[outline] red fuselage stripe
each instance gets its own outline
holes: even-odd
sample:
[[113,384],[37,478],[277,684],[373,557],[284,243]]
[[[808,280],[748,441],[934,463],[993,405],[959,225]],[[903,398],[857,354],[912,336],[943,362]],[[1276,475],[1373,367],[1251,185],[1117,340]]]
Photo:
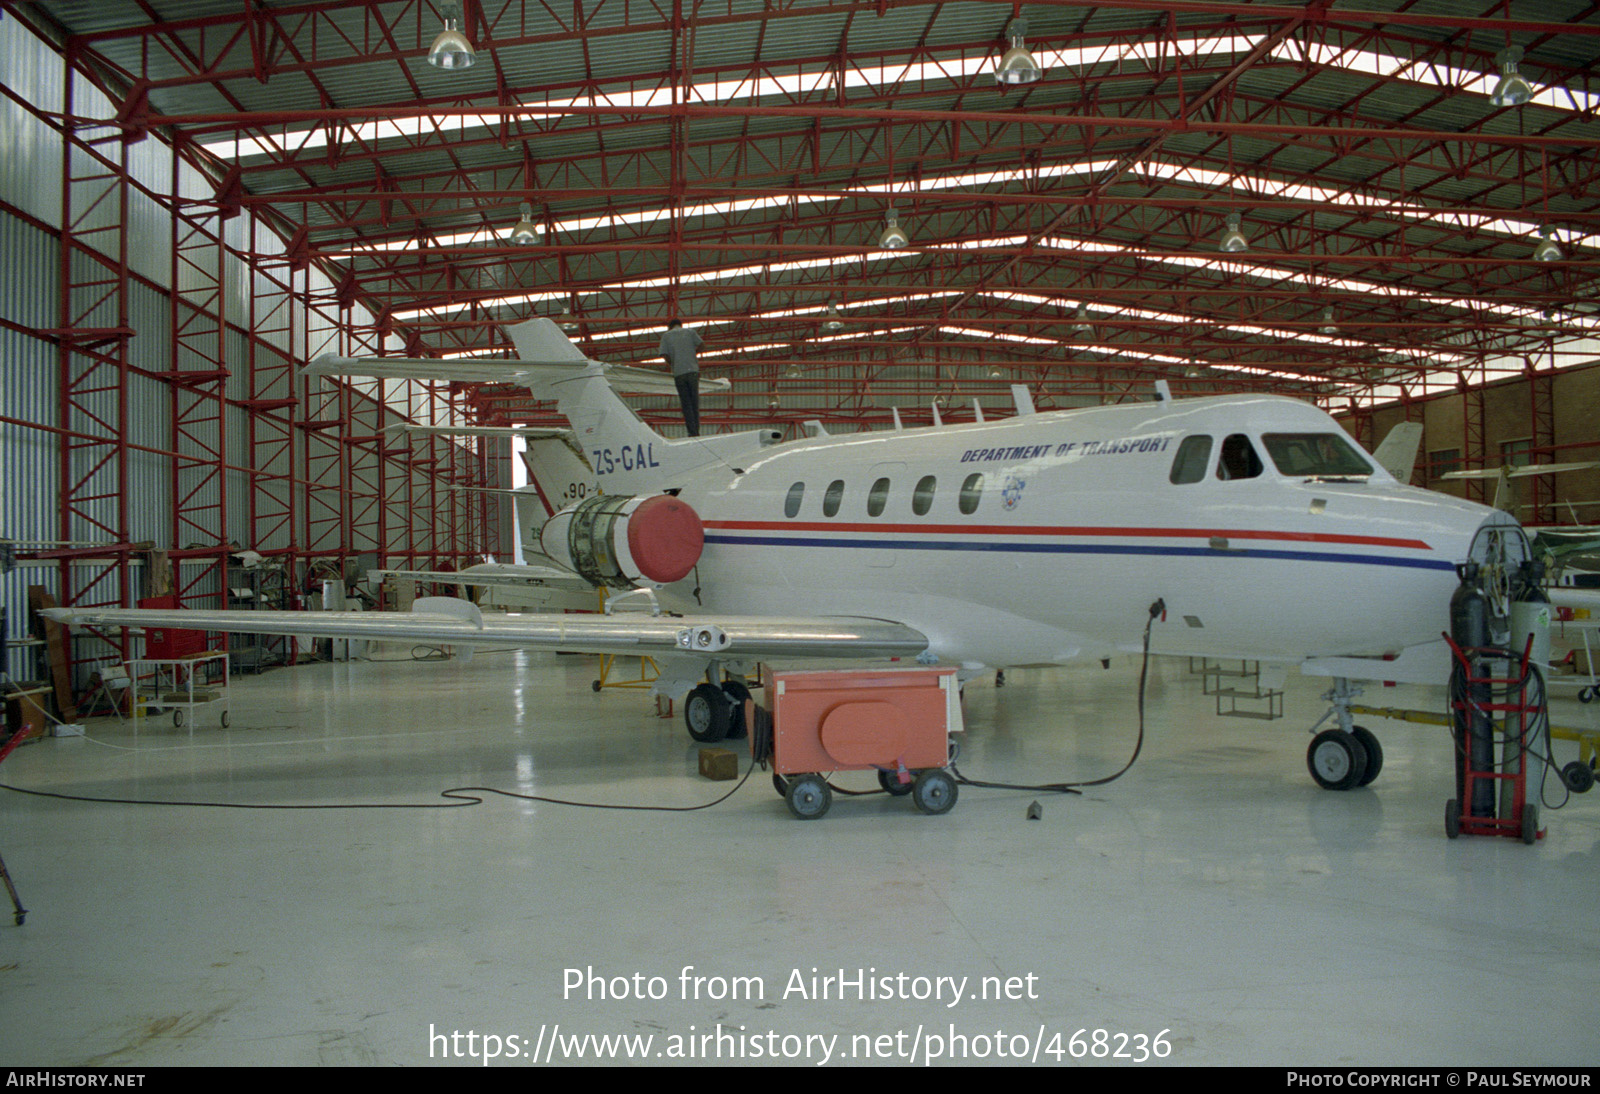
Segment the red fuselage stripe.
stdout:
[[1216,529],[1170,528],[927,524],[782,521],[705,521],[705,528],[717,530],[839,532],[996,536],[1126,537],[1131,538],[1219,538],[1231,540],[1262,540],[1368,546],[1421,550],[1431,550],[1425,541],[1385,537],[1279,531]]

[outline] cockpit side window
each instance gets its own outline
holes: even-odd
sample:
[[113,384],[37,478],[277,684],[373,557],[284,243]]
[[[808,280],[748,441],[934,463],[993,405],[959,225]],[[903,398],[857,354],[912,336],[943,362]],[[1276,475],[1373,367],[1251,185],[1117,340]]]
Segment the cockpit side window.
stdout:
[[1225,480],[1247,479],[1261,476],[1264,465],[1247,436],[1243,434],[1232,434],[1225,439],[1222,445],[1217,470],[1217,478]]
[[1212,447],[1212,437],[1208,435],[1193,435],[1186,438],[1181,442],[1176,454],[1169,477],[1172,484],[1185,484],[1198,482],[1204,479],[1209,461]]
[[1363,477],[1373,475],[1373,467],[1340,433],[1271,433],[1262,435],[1262,442],[1278,471],[1287,477]]

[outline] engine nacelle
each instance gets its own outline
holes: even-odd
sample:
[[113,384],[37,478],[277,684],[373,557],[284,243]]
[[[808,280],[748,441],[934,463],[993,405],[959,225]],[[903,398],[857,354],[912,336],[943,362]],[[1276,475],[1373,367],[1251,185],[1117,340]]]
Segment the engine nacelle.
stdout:
[[629,495],[599,495],[557,512],[542,528],[539,539],[545,553],[599,587],[630,588],[641,583],[666,584],[683,579],[694,569],[704,547],[703,525],[691,505],[673,496],[661,494],[644,497]]

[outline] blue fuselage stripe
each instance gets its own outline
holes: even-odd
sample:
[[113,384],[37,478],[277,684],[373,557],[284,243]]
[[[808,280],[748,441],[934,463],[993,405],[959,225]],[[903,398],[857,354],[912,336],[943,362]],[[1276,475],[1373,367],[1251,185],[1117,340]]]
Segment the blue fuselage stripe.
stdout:
[[1200,557],[1222,559],[1266,559],[1382,566],[1454,571],[1453,563],[1435,558],[1403,558],[1392,556],[1306,551],[1165,546],[1039,543],[985,541],[836,539],[798,536],[759,537],[711,533],[704,536],[707,544],[894,550],[983,551],[1038,554],[1129,555],[1171,557]]

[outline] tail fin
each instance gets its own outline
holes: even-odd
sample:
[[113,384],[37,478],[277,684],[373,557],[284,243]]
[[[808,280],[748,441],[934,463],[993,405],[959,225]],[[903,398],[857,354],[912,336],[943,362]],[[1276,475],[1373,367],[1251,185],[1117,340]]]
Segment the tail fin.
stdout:
[[[712,466],[741,466],[759,448],[776,440],[779,434],[768,430],[668,440],[645,423],[621,400],[613,386],[631,391],[676,392],[671,375],[644,369],[609,367],[585,358],[553,321],[540,317],[507,330],[525,364],[564,366],[554,370],[534,394],[556,398],[559,410],[572,426],[578,443],[603,492],[615,494],[648,494],[681,486],[691,474]],[[725,380],[711,390],[728,388]]]
[[1401,484],[1410,483],[1423,434],[1423,424],[1411,422],[1400,422],[1395,425],[1373,452],[1373,458]]
[[[356,359],[322,356],[302,370],[305,375],[371,376],[401,379],[444,379],[519,384],[527,387],[536,399],[554,399],[574,429],[576,441],[605,493],[649,494],[681,486],[690,475],[709,466],[743,467],[759,447],[776,442],[782,434],[770,429],[668,441],[648,426],[623,403],[614,390],[676,395],[673,376],[661,370],[607,365],[587,358],[549,318],[539,318],[508,328],[521,360],[497,358],[442,360],[392,357]],[[701,393],[730,390],[728,380],[701,381]]]

